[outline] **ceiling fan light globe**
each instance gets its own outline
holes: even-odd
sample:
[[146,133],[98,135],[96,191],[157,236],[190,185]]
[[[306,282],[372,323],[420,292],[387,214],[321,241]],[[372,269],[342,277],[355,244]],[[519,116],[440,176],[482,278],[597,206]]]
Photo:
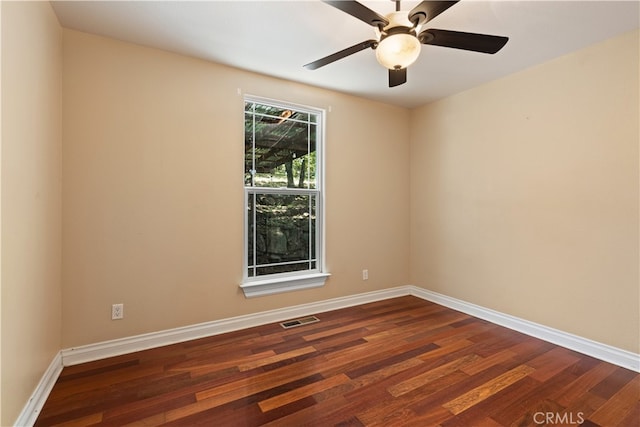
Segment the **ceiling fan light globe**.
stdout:
[[386,68],[391,69],[405,68],[414,63],[420,54],[421,44],[419,40],[414,36],[410,34],[401,34],[390,35],[382,39],[378,44],[375,50],[377,59],[380,64]]

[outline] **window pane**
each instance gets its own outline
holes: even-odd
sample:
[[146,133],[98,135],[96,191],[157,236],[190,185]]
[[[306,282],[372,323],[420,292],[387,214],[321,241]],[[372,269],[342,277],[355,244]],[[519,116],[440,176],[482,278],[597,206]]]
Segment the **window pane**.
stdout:
[[[313,195],[285,194],[273,194],[255,193],[255,205],[253,194],[249,194],[248,230],[249,240],[247,257],[249,276],[261,275],[312,269],[316,269],[316,237],[315,233],[316,219],[316,207],[317,197]],[[255,223],[253,218],[255,213]]]
[[270,265],[256,268],[256,276],[291,272],[300,271],[304,271],[309,270],[309,263],[305,261],[306,262],[301,262],[282,265]]
[[254,170],[253,157],[253,127],[253,120],[254,116],[246,114],[245,117],[245,159],[244,180],[245,186],[252,186],[252,175]]
[[255,240],[254,214],[255,210],[255,194],[248,194],[247,209],[248,209],[247,216],[247,255],[248,277],[252,277],[255,276],[255,268],[253,267],[255,264],[254,256]]
[[318,134],[318,125],[309,120],[317,121],[317,116],[286,109],[255,104],[245,115],[245,185],[249,186],[283,188],[317,188],[316,181],[316,170],[317,166],[316,145]]

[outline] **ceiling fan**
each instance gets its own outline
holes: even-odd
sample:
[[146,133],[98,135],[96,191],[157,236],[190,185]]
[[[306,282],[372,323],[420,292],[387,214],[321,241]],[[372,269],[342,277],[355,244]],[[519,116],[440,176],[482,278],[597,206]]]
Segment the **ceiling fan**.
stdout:
[[376,37],[365,41],[305,65],[311,71],[368,48],[374,49],[379,63],[389,70],[389,87],[394,87],[407,82],[407,67],[417,60],[420,53],[421,44],[439,46],[492,54],[497,52],[509,41],[506,37],[437,29],[422,29],[423,25],[451,7],[459,1],[423,1],[409,12],[401,11],[400,0],[391,0],[396,2],[395,11],[385,16],[381,15],[355,0],[321,0],[324,2],[374,27]]

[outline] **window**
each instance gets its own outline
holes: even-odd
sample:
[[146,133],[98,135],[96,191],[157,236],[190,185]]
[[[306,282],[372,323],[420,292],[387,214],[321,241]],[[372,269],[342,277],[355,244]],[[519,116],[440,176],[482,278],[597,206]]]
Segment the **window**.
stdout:
[[323,271],[322,256],[323,252],[322,213],[322,169],[323,111],[250,97],[246,97],[244,113],[245,152],[244,156],[245,216],[245,251],[244,280],[241,286],[246,296],[266,295],[291,290],[322,286],[328,274]]

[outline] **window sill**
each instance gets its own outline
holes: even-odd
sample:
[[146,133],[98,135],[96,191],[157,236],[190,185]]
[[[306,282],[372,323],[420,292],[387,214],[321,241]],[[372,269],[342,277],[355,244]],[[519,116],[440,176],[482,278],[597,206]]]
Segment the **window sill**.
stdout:
[[248,281],[241,284],[240,287],[243,291],[246,298],[270,295],[297,290],[314,288],[323,286],[326,280],[331,275],[328,273],[316,273],[306,275],[294,276]]

